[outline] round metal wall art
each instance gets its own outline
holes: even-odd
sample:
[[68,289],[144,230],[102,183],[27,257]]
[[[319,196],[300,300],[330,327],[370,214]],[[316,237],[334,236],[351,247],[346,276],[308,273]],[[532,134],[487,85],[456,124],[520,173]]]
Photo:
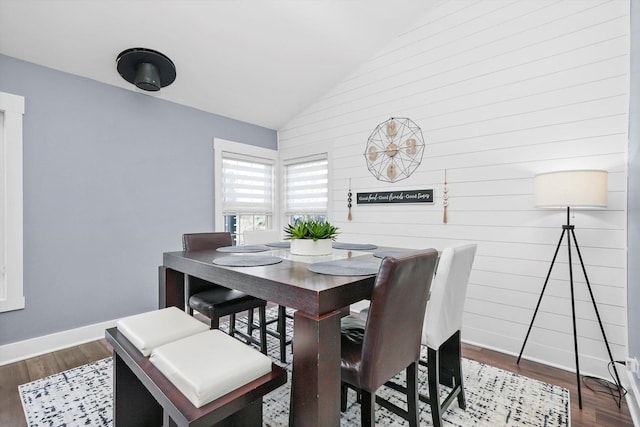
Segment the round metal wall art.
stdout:
[[364,154],[369,171],[380,181],[395,182],[408,178],[421,163],[425,145],[421,129],[411,120],[407,118],[391,118],[378,125],[369,137]]

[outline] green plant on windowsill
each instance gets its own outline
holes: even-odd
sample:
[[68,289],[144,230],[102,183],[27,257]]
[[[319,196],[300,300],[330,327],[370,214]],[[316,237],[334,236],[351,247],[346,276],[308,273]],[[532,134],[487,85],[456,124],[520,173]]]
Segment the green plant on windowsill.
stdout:
[[284,231],[286,235],[285,240],[306,239],[315,241],[319,240],[328,239],[335,240],[338,233],[338,228],[325,221],[316,221],[313,220],[309,221],[301,221],[291,224],[284,228]]

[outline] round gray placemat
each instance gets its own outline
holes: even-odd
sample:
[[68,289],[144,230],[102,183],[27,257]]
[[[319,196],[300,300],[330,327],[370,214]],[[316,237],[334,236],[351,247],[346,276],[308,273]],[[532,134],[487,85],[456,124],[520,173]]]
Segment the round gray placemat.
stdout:
[[240,256],[228,256],[214,259],[213,262],[214,264],[223,266],[240,267],[262,266],[267,265],[276,264],[282,262],[282,258],[274,256],[254,256],[250,255],[246,256],[238,255]]
[[280,248],[290,248],[290,244],[291,245],[290,241],[280,241],[282,242],[277,242],[267,243],[266,246]]
[[410,253],[410,251],[392,250],[387,250],[385,251],[378,251],[373,253],[373,256],[379,258],[383,258],[387,256],[396,257],[400,257],[406,255]]
[[377,274],[379,269],[379,265],[374,263],[348,260],[337,260],[335,261],[321,262],[308,265],[307,269],[313,272],[322,274],[342,276],[356,276]]
[[260,245],[247,245],[245,246],[228,246],[217,248],[217,251],[231,253],[249,253],[262,252],[270,250],[264,246]]
[[339,242],[335,242],[331,245],[335,249],[350,250],[371,250],[376,249],[379,247],[377,245],[369,244],[346,243]]

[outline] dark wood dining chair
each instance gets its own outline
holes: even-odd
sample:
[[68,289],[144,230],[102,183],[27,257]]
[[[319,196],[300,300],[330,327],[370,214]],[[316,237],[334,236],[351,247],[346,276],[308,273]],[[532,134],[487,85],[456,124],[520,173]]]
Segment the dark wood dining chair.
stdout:
[[[266,354],[266,301],[235,290],[229,289],[195,277],[188,276],[188,311],[191,316],[194,310],[209,318],[211,329],[219,329],[220,318],[229,315],[229,335],[234,336],[239,336],[249,343],[253,343],[259,346],[262,353]],[[190,251],[210,250],[232,245],[231,235],[227,232],[208,232],[206,233],[195,233],[183,234],[183,250]],[[246,333],[236,328],[236,314],[244,311],[251,312],[257,308],[259,313],[259,340],[253,338],[251,325],[248,321],[248,329]]]
[[[375,402],[408,420],[411,427],[418,427],[417,367],[420,356],[422,325],[433,274],[438,258],[437,250],[429,249],[398,258],[387,257],[383,259],[375,281],[368,317],[365,321],[350,316],[342,319],[341,348],[341,410],[346,410],[348,388],[352,388],[359,393],[361,404],[361,426],[375,426]],[[407,409],[405,410],[387,401],[376,396],[376,390],[403,370],[406,370],[406,381]]]

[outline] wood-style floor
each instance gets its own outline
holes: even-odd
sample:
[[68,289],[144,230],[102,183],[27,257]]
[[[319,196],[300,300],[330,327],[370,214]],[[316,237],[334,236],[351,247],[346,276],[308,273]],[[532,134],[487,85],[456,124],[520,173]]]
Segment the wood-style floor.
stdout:
[[[575,374],[522,359],[520,365],[516,365],[514,357],[478,347],[463,344],[463,353],[465,357],[533,378],[569,388],[571,396],[571,427],[610,426],[614,427],[633,426],[625,400],[619,410],[610,395],[597,394],[583,387],[583,410],[578,409],[577,396],[577,387],[575,383]],[[104,340],[99,340],[14,363],[0,366],[0,427],[22,427],[26,425],[22,407],[17,390],[18,385],[32,381],[110,356],[112,351]]]
[[[547,366],[542,364],[521,359],[520,364],[516,364],[516,357],[474,346],[463,344],[462,352],[464,357],[542,381],[567,388],[570,392],[571,414],[571,427],[591,427],[595,426],[609,427],[634,427],[625,399],[623,398],[619,409],[610,394],[597,393],[588,389],[583,383],[582,389],[583,410],[580,410],[578,403],[576,377],[575,373]],[[617,367],[621,376],[624,372],[624,368]],[[597,388],[593,386],[594,390],[603,391]]]

